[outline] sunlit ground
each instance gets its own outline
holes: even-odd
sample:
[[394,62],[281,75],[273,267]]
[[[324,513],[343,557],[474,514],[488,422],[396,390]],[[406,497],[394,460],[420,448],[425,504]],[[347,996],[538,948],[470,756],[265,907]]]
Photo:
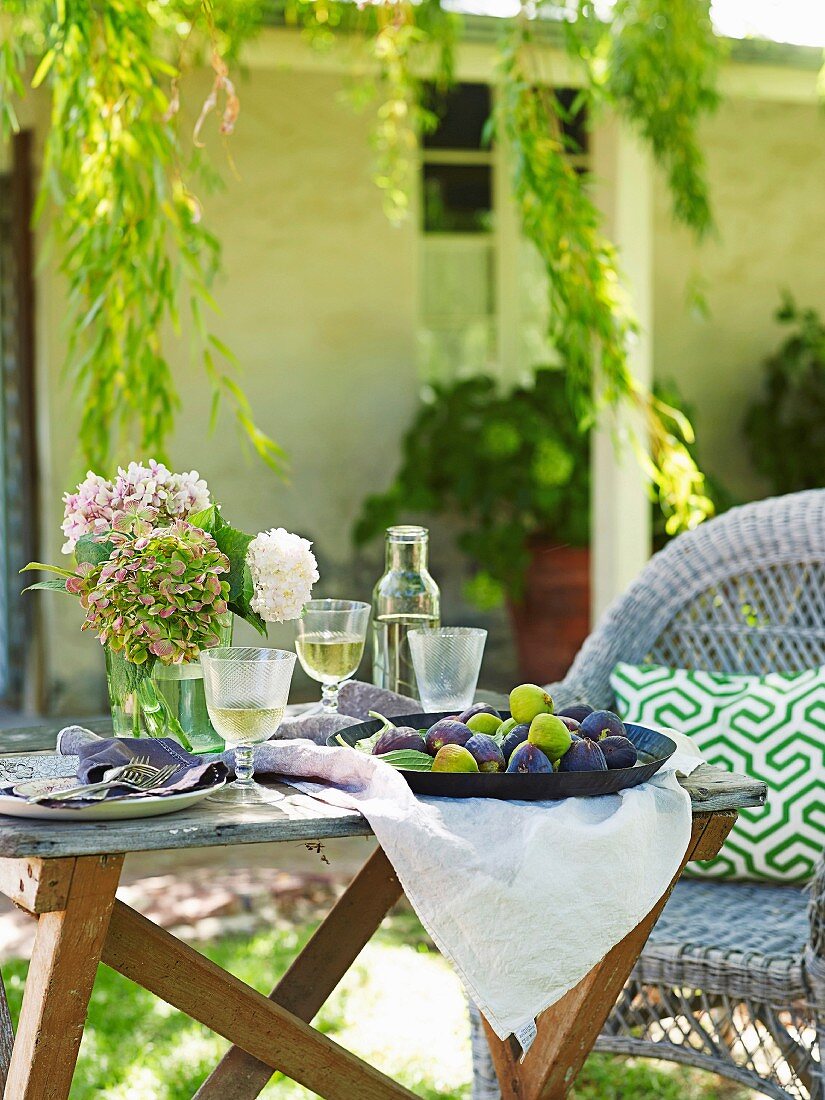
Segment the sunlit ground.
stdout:
[[[471,1068],[466,1015],[461,988],[450,968],[430,946],[413,915],[402,911],[387,921],[323,1011],[315,1025],[402,1082],[425,1100],[469,1100]],[[96,985],[71,1099],[79,1100],[188,1100],[227,1047],[222,1040],[108,969],[102,967]],[[589,1062],[574,1095],[577,1100],[750,1100],[758,1095],[697,1072],[655,1063],[634,1063],[594,1055]],[[279,924],[279,928],[244,937],[226,938],[205,947],[207,955],[263,992],[285,969],[314,926]],[[270,1100],[306,1100],[314,1094],[276,1075],[262,1095]],[[17,961],[3,964],[13,1015],[18,1013],[26,965]]]

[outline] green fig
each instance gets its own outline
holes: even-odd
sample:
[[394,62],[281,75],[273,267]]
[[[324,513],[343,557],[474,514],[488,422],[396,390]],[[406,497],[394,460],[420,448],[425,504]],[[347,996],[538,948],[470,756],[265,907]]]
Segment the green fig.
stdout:
[[499,728],[502,724],[501,718],[488,712],[478,712],[467,719],[465,724],[475,733],[485,734],[491,736],[497,733]]
[[454,744],[445,744],[438,750],[433,761],[432,772],[478,772],[479,768],[477,762],[469,751],[462,746]]
[[539,714],[531,722],[527,740],[541,749],[550,760],[558,760],[570,747],[572,740],[571,734],[564,722],[553,714]]
[[552,697],[540,687],[533,684],[522,684],[510,691],[509,700],[511,714],[518,724],[529,724],[538,714],[552,714],[554,709]]
[[494,735],[497,741],[501,744],[509,733],[519,724],[513,717],[507,719],[499,726]]

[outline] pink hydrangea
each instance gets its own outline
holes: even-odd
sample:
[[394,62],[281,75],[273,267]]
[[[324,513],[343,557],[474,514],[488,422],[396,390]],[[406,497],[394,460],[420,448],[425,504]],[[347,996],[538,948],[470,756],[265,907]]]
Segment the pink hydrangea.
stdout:
[[62,553],[72,553],[79,538],[89,534],[101,534],[111,527],[115,512],[137,512],[152,508],[158,523],[188,516],[209,506],[210,498],[207,484],[195,470],[177,474],[153,459],[145,466],[133,461],[126,469],[120,468],[113,482],[90,471],[74,493],[65,494],[62,530],[66,538]]

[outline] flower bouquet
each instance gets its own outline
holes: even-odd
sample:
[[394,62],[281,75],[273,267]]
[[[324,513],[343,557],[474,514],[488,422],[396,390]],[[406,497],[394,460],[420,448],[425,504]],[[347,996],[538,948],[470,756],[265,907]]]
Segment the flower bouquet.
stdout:
[[187,749],[212,750],[222,744],[208,722],[198,659],[202,650],[231,642],[233,614],[246,620],[265,637],[268,623],[299,617],[319,573],[310,542],[281,528],[251,536],[227,523],[196,471],[176,475],[152,460],[146,467],[134,462],[111,482],[90,471],[74,493],[66,493],[62,529],[67,539],[62,551],[75,556],[74,570],[33,562],[24,569],[50,571],[59,577],[34,584],[29,588],[59,590],[78,597],[86,616],[81,629],[93,629],[106,651],[107,678],[115,733],[124,736],[173,736]]

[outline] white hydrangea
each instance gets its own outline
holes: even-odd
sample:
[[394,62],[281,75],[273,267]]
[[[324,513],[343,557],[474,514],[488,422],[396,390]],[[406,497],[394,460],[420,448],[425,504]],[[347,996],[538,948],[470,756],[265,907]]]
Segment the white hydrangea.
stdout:
[[311,597],[312,586],[319,578],[316,560],[309,541],[282,528],[278,528],[259,533],[249,544],[247,559],[254,586],[254,595],[251,601],[251,608],[267,622],[280,622],[300,617],[303,607]]

